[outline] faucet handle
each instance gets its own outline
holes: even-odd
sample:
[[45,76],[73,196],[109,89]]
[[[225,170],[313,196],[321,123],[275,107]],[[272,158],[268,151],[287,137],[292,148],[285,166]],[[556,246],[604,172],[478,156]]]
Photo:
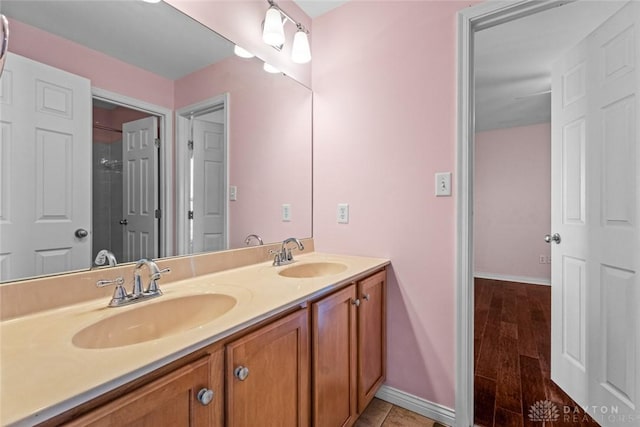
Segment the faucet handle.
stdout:
[[147,294],[152,293],[150,294],[155,294],[162,295],[162,291],[158,288],[157,280],[161,278],[162,274],[170,273],[172,269],[168,268],[167,268],[160,270],[150,275],[150,280],[148,288],[146,291]]
[[112,285],[116,285],[111,301],[109,302],[109,306],[118,306],[122,304],[129,296],[124,288],[124,280],[121,276],[111,280],[100,280],[96,282],[96,287],[103,287]]
[[123,277],[120,276],[112,280],[99,280],[96,282],[96,286],[99,287],[104,287],[112,285],[121,286],[125,283]]

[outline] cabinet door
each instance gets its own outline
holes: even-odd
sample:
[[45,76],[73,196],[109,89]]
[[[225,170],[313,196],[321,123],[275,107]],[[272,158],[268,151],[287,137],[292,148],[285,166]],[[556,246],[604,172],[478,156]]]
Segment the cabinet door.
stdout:
[[386,272],[382,271],[358,282],[358,298],[360,302],[358,309],[358,412],[361,414],[374,396],[376,392],[385,379],[386,367]]
[[227,425],[231,427],[254,427],[260,425],[285,427],[309,426],[309,356],[308,315],[306,310],[300,310],[231,343],[226,347],[227,411]]
[[[209,387],[210,371],[209,356],[206,356],[156,380],[109,403],[100,407],[85,415],[76,419],[65,425],[72,426],[158,426],[163,425],[175,427],[188,426],[211,426],[213,418],[210,408],[213,402],[208,405],[204,405],[198,401],[196,397],[199,390]],[[223,396],[214,395],[214,400]]]
[[318,427],[337,427],[351,425],[356,419],[356,342],[355,338],[356,330],[356,307],[355,303],[356,293],[355,285],[351,285],[346,288],[312,304],[313,357],[312,370],[314,377],[313,404],[313,426]]

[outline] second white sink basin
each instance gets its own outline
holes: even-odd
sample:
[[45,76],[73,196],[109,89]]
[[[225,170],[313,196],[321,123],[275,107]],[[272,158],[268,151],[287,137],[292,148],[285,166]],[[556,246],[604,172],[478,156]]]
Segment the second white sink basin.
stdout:
[[337,274],[344,271],[348,268],[345,264],[333,262],[315,262],[311,263],[303,263],[294,265],[281,270],[278,274],[285,277],[294,278],[311,278],[320,277]]
[[148,303],[143,302],[131,309],[117,313],[118,308],[109,308],[117,314],[101,320],[81,330],[73,336],[72,342],[76,347],[88,349],[110,348],[125,346],[161,338],[192,329],[212,321],[231,310],[238,303],[235,297],[224,294],[200,294],[162,300],[163,297]]

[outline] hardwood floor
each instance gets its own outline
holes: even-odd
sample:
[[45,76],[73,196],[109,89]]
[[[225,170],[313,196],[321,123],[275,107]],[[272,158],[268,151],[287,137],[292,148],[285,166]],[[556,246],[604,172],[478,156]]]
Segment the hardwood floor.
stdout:
[[475,415],[475,424],[484,427],[519,427],[543,425],[541,420],[533,420],[529,417],[531,405],[539,405],[546,401],[552,402],[559,413],[557,420],[546,419],[546,425],[574,427],[598,425],[575,404],[550,378],[551,295],[549,286],[533,285],[484,279],[475,279],[474,349],[475,367],[474,387]]
[[376,398],[375,397],[355,423],[355,427],[447,427],[442,424],[413,412]]

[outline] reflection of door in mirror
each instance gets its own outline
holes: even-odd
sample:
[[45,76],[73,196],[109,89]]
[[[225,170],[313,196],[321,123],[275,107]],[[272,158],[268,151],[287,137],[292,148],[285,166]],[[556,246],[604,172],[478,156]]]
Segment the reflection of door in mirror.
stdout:
[[156,211],[158,204],[158,187],[157,182],[158,149],[156,145],[158,134],[158,119],[145,112],[118,105],[99,99],[94,99],[93,118],[93,209],[92,222],[94,226],[92,251],[94,255],[101,249],[108,249],[112,251],[119,262],[133,261],[144,257],[155,258],[158,252],[158,222]]
[[[0,183],[0,280],[10,280],[21,277],[48,274],[89,267],[91,258],[90,207],[84,202],[90,198],[90,145],[85,143],[90,139],[90,80],[23,57],[9,53],[1,80],[2,121],[0,143],[1,178]],[[22,114],[23,111],[32,111],[30,115]]]
[[188,198],[185,202],[187,209],[186,215],[178,211],[177,221],[185,223],[185,226],[179,226],[178,230],[185,230],[184,234],[179,232],[178,241],[184,248],[183,253],[196,253],[228,249],[228,206],[227,201],[228,163],[228,142],[226,129],[227,123],[226,97],[222,96],[213,98],[179,111],[177,115],[178,135],[177,145],[188,147],[188,153],[184,166],[188,177],[186,181]]

